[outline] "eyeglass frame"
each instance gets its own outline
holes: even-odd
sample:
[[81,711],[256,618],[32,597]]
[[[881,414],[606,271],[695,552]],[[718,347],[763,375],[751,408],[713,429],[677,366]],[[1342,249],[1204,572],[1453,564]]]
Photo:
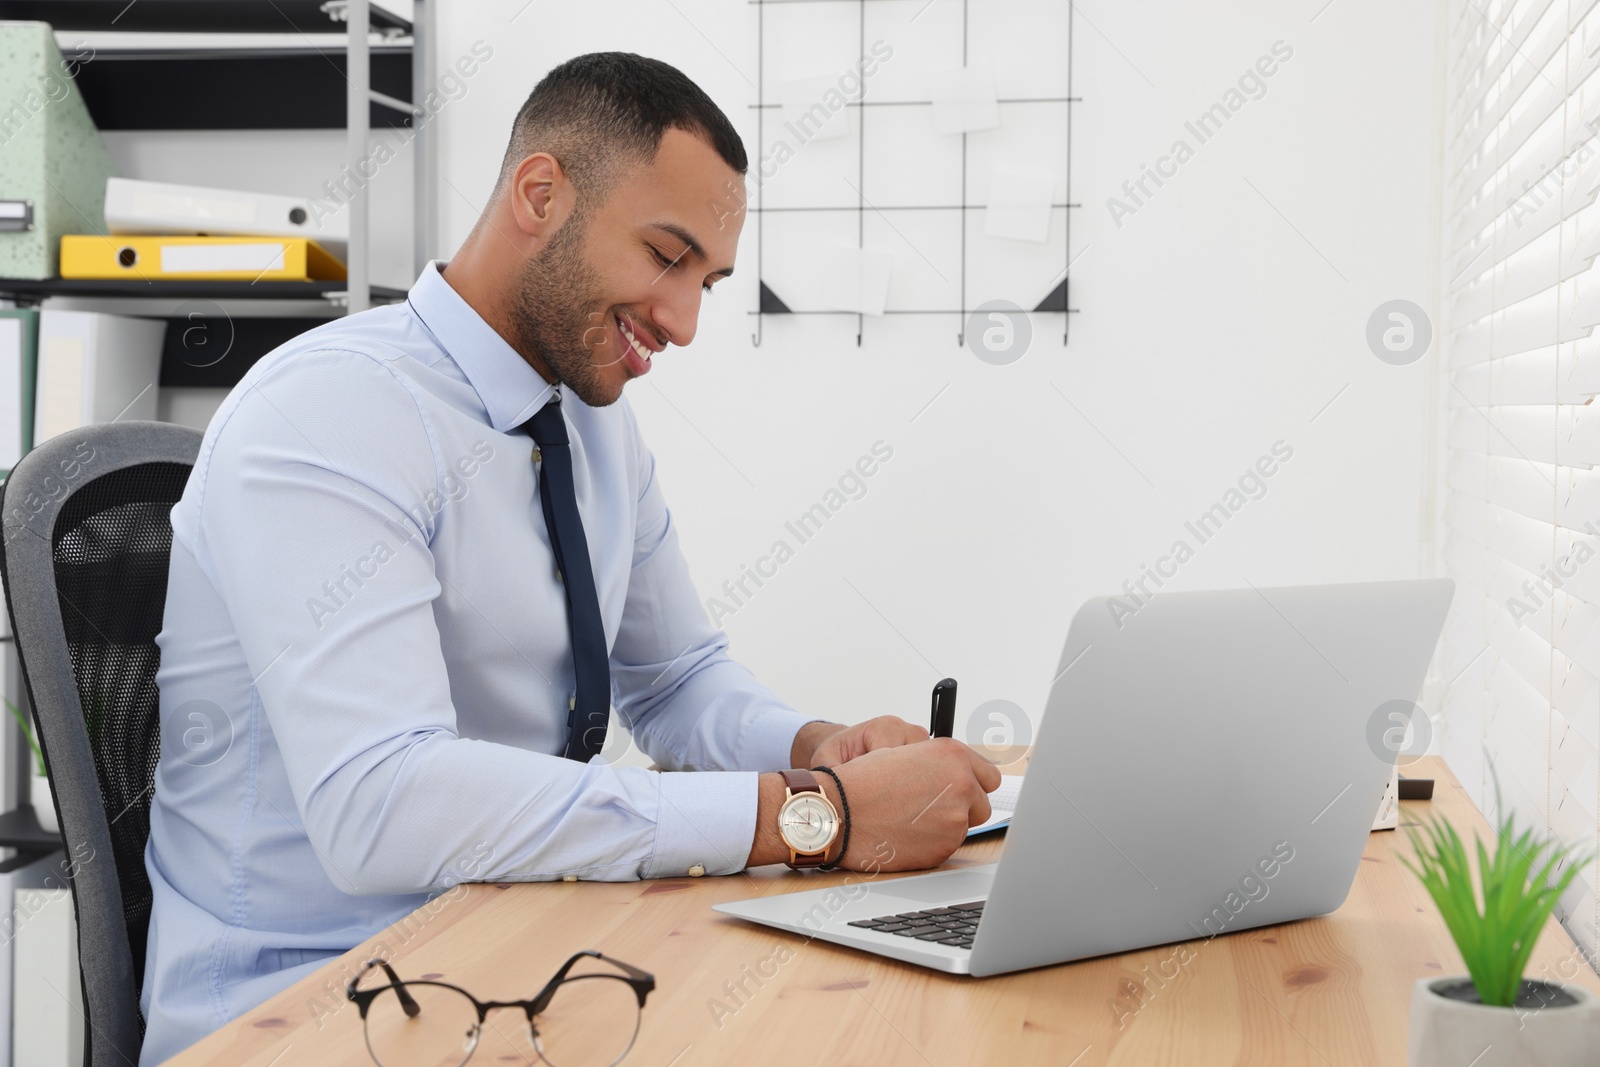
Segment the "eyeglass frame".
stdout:
[[[655,987],[655,976],[634,966],[592,950],[581,950],[570,957],[533,999],[507,1002],[480,1001],[459,986],[430,979],[401,980],[387,959],[380,957],[371,958],[347,985],[346,997],[357,1005],[364,1031],[369,1008],[380,994],[394,990],[407,1017],[414,1018],[422,1009],[404,988],[409,985],[426,985],[447,988],[461,995],[474,1005],[478,1018],[479,1035],[490,1011],[503,1008],[520,1008],[526,1016],[531,1036],[538,1036],[533,1018],[545,1010],[562,984],[584,978],[605,977],[625,982],[636,994],[641,1015],[648,995]],[[626,971],[628,976],[587,974],[568,976],[569,970],[585,956],[600,960]],[[375,967],[381,967],[392,984],[361,990],[355,987]],[[617,1062],[626,1057],[632,1046],[631,1040],[629,1046]],[[368,1052],[379,1062],[368,1041]],[[474,1037],[473,1052],[478,1043]]]

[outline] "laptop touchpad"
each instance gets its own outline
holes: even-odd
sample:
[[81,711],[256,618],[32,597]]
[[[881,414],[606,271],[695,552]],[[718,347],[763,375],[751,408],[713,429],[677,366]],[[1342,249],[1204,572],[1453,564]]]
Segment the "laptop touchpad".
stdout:
[[874,886],[873,896],[886,895],[920,902],[953,901],[963,902],[985,898],[991,889],[993,878],[993,870],[951,872],[934,876],[916,876]]

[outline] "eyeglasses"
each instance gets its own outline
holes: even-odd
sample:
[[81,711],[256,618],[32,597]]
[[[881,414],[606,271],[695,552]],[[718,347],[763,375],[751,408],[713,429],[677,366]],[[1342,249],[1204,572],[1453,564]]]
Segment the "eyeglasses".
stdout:
[[[610,1067],[628,1055],[636,1036],[644,1003],[655,984],[653,975],[592,950],[574,954],[532,1000],[508,1002],[481,1002],[454,985],[433,981],[402,981],[384,958],[372,958],[347,986],[347,997],[358,1005],[369,1051],[379,1067],[459,1067],[472,1057],[491,1009],[518,1008],[527,1018],[527,1037],[538,1055],[550,1067]],[[356,989],[365,976],[380,967],[391,984],[360,990]],[[589,959],[620,969],[624,974],[601,970]]]

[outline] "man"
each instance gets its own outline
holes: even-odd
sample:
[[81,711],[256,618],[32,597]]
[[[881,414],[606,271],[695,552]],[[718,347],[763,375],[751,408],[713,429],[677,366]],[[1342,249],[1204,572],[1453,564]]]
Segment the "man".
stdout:
[[[149,1026],[140,1064],[156,1064],[463,880],[631,879],[721,873],[777,862],[898,870],[939,865],[985,817],[999,772],[966,746],[886,715],[847,729],[791,710],[729,658],[692,588],[653,464],[622,392],[667,347],[693,341],[702,292],[731,274],[742,220],[745,150],[723,113],[677,69],[636,55],[583,55],[551,71],[520,109],[494,196],[454,259],[426,269],[405,303],[349,317],[296,338],[252,367],[212,420],[183,498],[173,511],[174,541],[161,649],[162,747],[146,862],[155,897],[141,1003]],[[825,802],[850,821],[848,845],[813,821],[788,832],[828,839],[821,851],[795,850],[777,823],[789,788],[779,769],[834,767],[815,776]],[[610,704],[660,772],[594,760]],[[582,931],[551,931],[550,958],[590,946]]]

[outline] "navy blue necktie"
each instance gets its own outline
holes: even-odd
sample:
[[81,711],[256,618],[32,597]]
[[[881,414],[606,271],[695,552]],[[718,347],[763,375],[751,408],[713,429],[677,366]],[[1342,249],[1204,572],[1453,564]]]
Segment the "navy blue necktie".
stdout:
[[568,717],[569,736],[563,756],[586,763],[601,751],[606,735],[610,703],[609,657],[590,557],[576,499],[569,441],[558,392],[551,401],[521,427],[535,439],[542,458],[539,463],[539,495],[558,571],[564,588],[574,663],[576,692]]

